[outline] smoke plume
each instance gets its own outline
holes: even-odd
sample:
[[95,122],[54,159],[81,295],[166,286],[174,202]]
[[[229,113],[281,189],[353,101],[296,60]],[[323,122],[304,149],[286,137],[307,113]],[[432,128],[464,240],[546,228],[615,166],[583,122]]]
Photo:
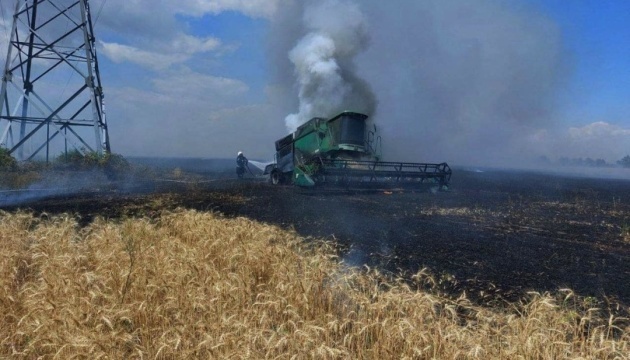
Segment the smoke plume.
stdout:
[[286,117],[286,124],[289,131],[293,131],[301,124],[316,116],[328,117],[346,109],[369,113],[374,110],[374,96],[366,83],[357,77],[354,62],[355,56],[368,47],[368,35],[366,19],[357,4],[349,1],[335,0],[327,0],[322,2],[308,1],[302,10],[303,29],[306,33],[289,52],[289,59],[294,66],[299,96],[299,111]]
[[535,8],[521,1],[487,0],[433,0],[413,1],[401,0],[323,1],[292,2],[289,6],[283,7],[277,16],[271,32],[271,57],[279,84],[286,89],[286,95],[295,97],[295,79],[289,75],[297,74],[299,113],[287,116],[287,126],[291,129],[313,116],[332,116],[337,110],[351,109],[368,114],[378,127],[383,139],[383,157],[394,160],[491,165],[516,165],[541,155],[540,132],[554,129],[557,96],[568,76],[567,57],[558,25]]

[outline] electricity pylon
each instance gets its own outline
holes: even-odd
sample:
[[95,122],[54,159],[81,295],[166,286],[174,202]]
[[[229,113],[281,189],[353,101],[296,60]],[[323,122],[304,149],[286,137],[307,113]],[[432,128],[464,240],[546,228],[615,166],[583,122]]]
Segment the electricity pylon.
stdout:
[[92,151],[100,153],[111,151],[103,103],[103,95],[95,45],[95,38],[88,0],[16,0],[9,45],[2,80],[0,96],[0,146],[5,146],[18,160],[31,160],[44,150],[47,162],[51,151],[68,150],[69,145],[81,152]]

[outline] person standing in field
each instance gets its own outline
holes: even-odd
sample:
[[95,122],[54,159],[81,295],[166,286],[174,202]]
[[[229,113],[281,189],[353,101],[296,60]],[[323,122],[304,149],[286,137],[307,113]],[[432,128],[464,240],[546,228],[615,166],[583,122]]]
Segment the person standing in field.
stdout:
[[237,155],[236,161],[237,165],[236,172],[239,179],[242,179],[244,175],[246,166],[248,165],[248,159],[244,156],[242,151],[239,151]]

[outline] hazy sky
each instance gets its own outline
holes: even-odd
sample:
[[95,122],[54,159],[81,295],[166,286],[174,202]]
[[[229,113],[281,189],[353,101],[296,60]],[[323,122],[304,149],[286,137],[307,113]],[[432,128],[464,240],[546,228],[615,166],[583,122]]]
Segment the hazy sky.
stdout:
[[[415,1],[401,0],[303,0],[91,0],[113,152],[126,155],[159,156],[233,157],[239,149],[251,158],[270,159],[273,155],[273,142],[288,132],[285,121],[289,115],[325,111],[356,102],[352,94],[375,98],[366,108],[383,133],[384,148],[390,157],[408,160],[479,164],[523,160],[545,155],[553,159],[562,156],[603,158],[612,163],[630,152],[630,1],[621,0],[421,0]],[[324,108],[309,96],[322,86],[334,87],[337,82],[319,77],[327,72],[299,73],[304,67],[332,72],[346,88],[323,102],[329,103],[342,96],[341,104]],[[13,0],[1,0],[0,61],[4,62]]]

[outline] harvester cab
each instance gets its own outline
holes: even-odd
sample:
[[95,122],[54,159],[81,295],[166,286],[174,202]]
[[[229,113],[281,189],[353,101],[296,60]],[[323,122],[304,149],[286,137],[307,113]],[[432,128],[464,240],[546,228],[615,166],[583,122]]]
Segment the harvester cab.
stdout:
[[367,122],[368,116],[360,113],[345,111],[330,119],[314,118],[302,125],[294,132],[276,141],[274,163],[267,166],[264,173],[269,175],[272,184],[292,184],[304,187],[332,185],[347,187],[362,187],[385,188],[415,186],[427,183],[436,185],[441,189],[447,189],[451,175],[451,168],[445,163],[436,164],[422,163],[392,162],[381,161],[382,143],[374,125],[373,130],[368,130]]

